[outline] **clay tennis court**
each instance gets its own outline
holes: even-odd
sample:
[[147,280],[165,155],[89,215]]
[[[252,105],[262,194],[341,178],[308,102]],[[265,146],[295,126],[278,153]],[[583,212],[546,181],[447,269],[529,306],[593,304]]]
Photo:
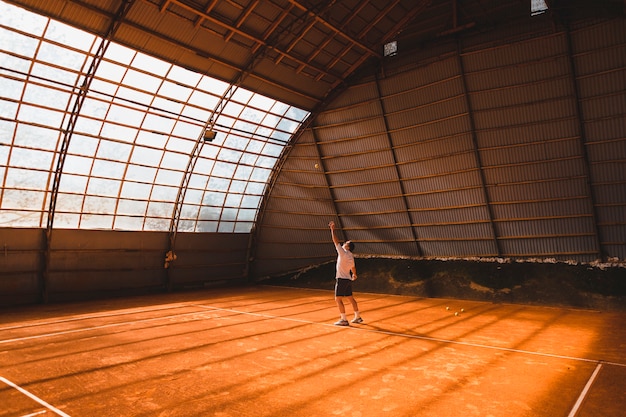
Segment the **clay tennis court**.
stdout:
[[626,408],[626,313],[593,311],[357,293],[365,324],[342,328],[331,325],[338,318],[331,291],[263,286],[66,304],[33,306],[2,311],[0,323],[0,416],[241,416],[491,416],[495,417],[546,416],[621,416]]

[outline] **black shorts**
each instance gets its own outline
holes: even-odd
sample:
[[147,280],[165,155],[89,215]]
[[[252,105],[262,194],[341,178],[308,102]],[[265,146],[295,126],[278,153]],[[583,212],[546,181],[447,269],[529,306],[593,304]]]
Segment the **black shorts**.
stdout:
[[351,296],[353,295],[352,290],[352,279],[338,278],[336,279],[335,292],[335,296]]

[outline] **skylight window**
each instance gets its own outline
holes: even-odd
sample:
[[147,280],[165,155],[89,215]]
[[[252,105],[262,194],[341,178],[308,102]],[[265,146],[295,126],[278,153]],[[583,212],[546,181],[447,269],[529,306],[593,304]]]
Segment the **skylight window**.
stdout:
[[[244,89],[237,88],[226,105],[218,105],[230,85],[116,44],[110,44],[98,68],[76,122],[61,175],[54,221],[54,228],[141,230],[167,231],[194,146],[202,140],[207,121],[212,119],[217,136],[212,142],[203,144],[193,168],[180,212],[178,231],[195,232],[250,232],[271,173],[283,149],[309,113]],[[101,39],[68,26],[0,1],[0,174],[0,224],[4,227],[46,227],[56,163],[73,105]],[[215,107],[224,111],[213,115]]]
[[548,8],[548,6],[545,0],[531,0],[531,16],[535,16],[547,12]]

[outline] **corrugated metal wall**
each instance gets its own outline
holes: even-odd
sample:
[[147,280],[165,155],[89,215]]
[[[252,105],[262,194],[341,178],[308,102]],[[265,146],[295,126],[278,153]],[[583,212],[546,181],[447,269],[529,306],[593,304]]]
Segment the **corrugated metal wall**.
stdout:
[[623,19],[579,22],[567,28],[554,28],[539,20],[529,19],[528,26],[514,25],[494,31],[446,39],[431,47],[389,60],[385,67],[350,87],[319,116],[294,145],[277,177],[256,230],[254,275],[260,277],[333,259],[334,253],[327,225],[330,220],[338,221],[344,238],[355,241],[358,256],[555,258],[561,260],[588,261],[610,258],[626,259],[626,28]]
[[45,229],[13,229],[0,229],[0,240],[2,244],[0,256],[0,306],[35,303],[45,297],[45,301],[58,301],[117,295],[125,295],[170,289],[200,288],[227,282],[234,284],[246,281],[247,270],[246,260],[249,234],[205,233],[178,233],[176,251],[177,259],[165,268],[165,254],[169,237],[168,232],[73,230],[54,229],[47,273],[45,277]]

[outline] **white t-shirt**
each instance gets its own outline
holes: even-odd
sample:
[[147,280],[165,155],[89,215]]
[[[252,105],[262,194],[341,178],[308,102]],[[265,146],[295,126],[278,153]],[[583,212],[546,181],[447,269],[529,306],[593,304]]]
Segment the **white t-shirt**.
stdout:
[[335,245],[335,247],[338,254],[336,266],[336,278],[351,279],[351,269],[355,264],[354,257],[351,252],[346,250],[339,243]]

